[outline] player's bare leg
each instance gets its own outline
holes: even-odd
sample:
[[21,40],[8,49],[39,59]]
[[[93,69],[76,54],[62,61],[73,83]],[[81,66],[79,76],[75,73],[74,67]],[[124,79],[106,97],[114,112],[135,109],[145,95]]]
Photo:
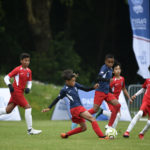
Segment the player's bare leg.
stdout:
[[37,134],[39,134],[43,131],[39,130],[36,130],[32,128],[32,117],[31,113],[32,109],[30,105],[28,104],[24,107],[25,111],[25,118],[28,130],[28,134],[32,135]]
[[109,121],[108,126],[111,126],[112,127],[116,118],[117,113],[118,113],[121,106],[117,99],[113,100],[107,102],[114,106],[113,108],[115,109],[112,109],[111,116]]
[[7,114],[11,113],[13,109],[14,109],[16,105],[14,103],[10,103],[6,106],[8,107],[2,108],[0,108],[0,115]]

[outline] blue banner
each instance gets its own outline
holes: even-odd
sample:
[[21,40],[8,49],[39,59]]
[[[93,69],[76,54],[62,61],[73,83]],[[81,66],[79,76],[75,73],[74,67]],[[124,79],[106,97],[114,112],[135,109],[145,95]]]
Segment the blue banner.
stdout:
[[130,20],[133,33],[133,48],[137,62],[139,67],[138,74],[142,76],[144,78],[149,78],[150,76],[150,72],[149,74],[148,68],[150,64],[150,0],[128,0],[130,11]]

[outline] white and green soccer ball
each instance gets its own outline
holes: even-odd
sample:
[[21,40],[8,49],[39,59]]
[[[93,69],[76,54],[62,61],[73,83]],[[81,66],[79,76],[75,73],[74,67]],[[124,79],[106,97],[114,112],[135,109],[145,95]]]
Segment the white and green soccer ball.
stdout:
[[117,130],[111,127],[108,127],[105,132],[105,135],[109,137],[110,139],[114,139],[117,135]]

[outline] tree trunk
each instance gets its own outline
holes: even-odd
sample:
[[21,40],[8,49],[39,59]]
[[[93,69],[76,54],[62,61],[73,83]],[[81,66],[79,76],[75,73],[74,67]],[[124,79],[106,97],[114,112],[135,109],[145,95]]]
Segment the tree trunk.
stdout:
[[27,12],[27,17],[29,25],[30,25],[33,36],[34,46],[35,44],[35,50],[38,52],[43,52],[41,51],[47,52],[49,49],[52,38],[50,23],[50,13],[52,4],[52,0],[25,0],[26,4]]

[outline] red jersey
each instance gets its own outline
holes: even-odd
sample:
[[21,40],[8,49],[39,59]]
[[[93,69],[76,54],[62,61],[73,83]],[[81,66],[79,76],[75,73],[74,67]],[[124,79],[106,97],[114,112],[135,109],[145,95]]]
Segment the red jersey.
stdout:
[[150,77],[148,80],[147,78],[142,86],[142,88],[146,89],[145,95],[150,101]]
[[119,94],[120,96],[121,91],[125,86],[125,81],[124,77],[120,76],[120,78],[119,79],[114,76],[113,79],[113,80],[110,84],[110,89],[111,87],[112,91],[117,99],[119,99]]
[[8,75],[10,78],[14,77],[14,80],[13,85],[14,89],[19,90],[24,91],[25,88],[28,81],[32,81],[32,73],[30,69],[28,68],[24,69],[24,68],[21,67],[23,66],[19,66],[17,67],[8,74]]

